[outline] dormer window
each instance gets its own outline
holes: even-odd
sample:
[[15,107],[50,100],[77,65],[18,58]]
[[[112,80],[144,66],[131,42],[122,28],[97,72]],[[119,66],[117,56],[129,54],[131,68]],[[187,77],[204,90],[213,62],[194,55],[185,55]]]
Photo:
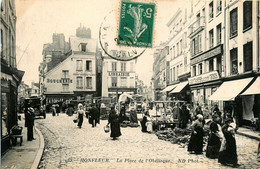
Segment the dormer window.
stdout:
[[81,45],[81,50],[82,52],[86,52],[86,45],[88,44],[84,43],[79,44]]

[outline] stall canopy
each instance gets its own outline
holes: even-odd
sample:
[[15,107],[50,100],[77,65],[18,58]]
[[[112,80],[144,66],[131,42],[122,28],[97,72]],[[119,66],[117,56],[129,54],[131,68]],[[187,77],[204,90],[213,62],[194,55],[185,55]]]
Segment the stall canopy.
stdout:
[[257,77],[257,78],[253,84],[244,92],[240,95],[249,95],[260,94],[260,77]]
[[184,82],[182,82],[176,85],[178,86],[173,90],[170,92],[170,94],[175,93],[179,93],[188,85],[188,81]]
[[252,78],[248,78],[237,80],[229,81],[225,82],[218,88],[216,92],[212,94],[209,98],[209,100],[220,100],[225,101],[234,100],[236,96],[240,94],[251,81],[252,81],[253,77]]
[[168,92],[174,89],[177,85],[171,85],[169,86],[168,86],[161,91],[163,92]]

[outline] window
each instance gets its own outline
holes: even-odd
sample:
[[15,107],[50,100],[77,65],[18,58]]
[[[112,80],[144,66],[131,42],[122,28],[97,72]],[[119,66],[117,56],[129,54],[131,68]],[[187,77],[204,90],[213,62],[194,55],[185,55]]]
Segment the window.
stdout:
[[197,89],[197,95],[200,95],[200,89]]
[[238,67],[237,52],[237,48],[233,49],[230,51],[231,68],[231,74],[237,74],[238,72]]
[[221,24],[217,25],[217,44],[221,44],[221,36],[222,38],[221,32],[222,34],[221,29]]
[[86,61],[86,71],[92,71],[92,61]]
[[221,12],[222,10],[222,0],[217,0],[217,13]]
[[112,71],[117,71],[117,62],[112,62]]
[[121,71],[126,71],[126,63],[121,63]]
[[252,27],[252,1],[245,1],[243,4],[243,30],[247,30],[247,29]]
[[134,63],[132,62],[130,62],[130,71],[134,71],[133,68],[134,70],[133,66],[134,68]]
[[173,57],[172,48],[170,48],[170,57],[172,60]]
[[79,88],[83,88],[83,81],[82,77],[77,77],[76,87]]
[[117,87],[117,77],[112,77],[111,79],[112,83],[112,87]]
[[172,69],[170,69],[170,82],[173,81],[172,76]]
[[121,82],[121,87],[126,87],[127,85],[127,78],[126,77],[122,77],[120,78]]
[[86,44],[81,44],[81,51],[86,52]]
[[91,89],[92,87],[92,77],[86,77],[86,87],[87,89]]
[[214,36],[213,29],[209,31],[209,48],[212,48],[214,45]]
[[201,35],[198,35],[198,36],[194,38],[191,42],[191,54],[194,55],[195,55],[201,52],[202,48],[201,39]]
[[238,25],[237,20],[237,8],[233,9],[230,13],[230,37],[233,37],[237,35],[237,26],[238,28],[237,23]]
[[182,40],[180,40],[180,54],[182,54]]
[[178,78],[179,72],[179,64],[176,69],[176,80]]
[[214,63],[213,59],[210,59],[209,62],[209,72],[213,71],[214,69],[214,65],[213,67]]
[[69,84],[62,84],[63,91],[66,92],[64,91],[69,91]]
[[37,90],[36,88],[34,92],[37,93],[38,93]]
[[77,60],[76,63],[76,70],[78,71],[82,71],[82,60]]
[[62,70],[62,78],[69,78],[69,70]]
[[180,64],[180,67],[179,74],[182,74],[183,70],[182,66],[184,65]]
[[177,43],[176,48],[177,52],[176,54],[178,57],[179,53],[179,43]]
[[217,59],[217,69],[221,77],[222,67],[222,62],[221,58],[222,60],[221,56],[218,56]]
[[213,10],[214,12],[213,8],[214,10],[213,5],[213,0],[209,5],[209,19],[212,19],[214,15],[214,13]]
[[198,73],[199,75],[202,74],[202,64],[201,62],[198,66]]
[[175,66],[173,69],[173,80],[174,82],[176,78],[175,73]]
[[252,46],[252,42],[250,42],[248,43],[243,46],[244,60],[244,72],[249,71],[253,70],[252,69],[252,55],[253,57],[252,53],[253,51]]
[[175,56],[175,46],[173,46],[173,59]]
[[193,76],[196,76],[196,66],[195,64],[192,68],[193,74]]

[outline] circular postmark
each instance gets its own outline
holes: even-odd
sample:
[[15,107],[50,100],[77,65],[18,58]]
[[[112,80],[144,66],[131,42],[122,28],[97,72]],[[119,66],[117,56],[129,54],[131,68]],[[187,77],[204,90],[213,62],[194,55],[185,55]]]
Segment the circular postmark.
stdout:
[[[125,21],[124,24],[118,17],[117,13],[118,14],[115,10],[111,10],[104,18],[104,19],[101,24],[99,31],[99,42],[102,49],[106,55],[114,59],[121,61],[129,61],[135,59],[140,56],[145,52],[147,48],[151,47],[151,43],[147,43],[152,39],[149,25],[145,22],[143,20],[143,22],[140,26],[139,34],[136,36],[133,35],[131,38],[128,33],[135,30],[133,29],[135,28],[127,27],[128,26]],[[135,15],[136,13],[134,12],[142,11],[132,7],[133,6],[129,6],[129,9],[132,10]],[[145,39],[145,41],[139,43],[136,38],[140,38],[141,40]],[[140,17],[145,16],[145,13],[140,13]],[[134,18],[130,18],[130,22],[134,22]],[[124,33],[122,36],[122,32],[128,32],[124,37]],[[147,36],[145,38],[141,37],[142,34]],[[119,28],[121,26],[123,30],[120,31]],[[129,13],[127,10],[124,14]],[[124,44],[120,43],[124,40]],[[137,45],[138,43],[143,45]],[[139,7],[141,6],[136,6]],[[122,17],[121,15],[120,18]]]

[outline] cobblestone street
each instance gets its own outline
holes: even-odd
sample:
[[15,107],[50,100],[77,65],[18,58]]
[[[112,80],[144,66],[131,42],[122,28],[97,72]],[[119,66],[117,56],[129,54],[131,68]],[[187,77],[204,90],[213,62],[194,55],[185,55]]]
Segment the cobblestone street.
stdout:
[[[219,164],[216,160],[209,159],[205,157],[205,153],[202,155],[189,154],[186,147],[181,149],[178,145],[165,141],[159,140],[155,134],[142,133],[140,127],[136,128],[121,128],[122,135],[118,140],[114,141],[109,137],[109,133],[105,133],[103,129],[107,122],[108,121],[102,121],[96,128],[92,128],[85,117],[81,130],[73,122],[75,115],[70,117],[64,114],[53,117],[49,114],[48,114],[46,119],[40,119],[36,120],[36,125],[43,135],[45,140],[45,150],[39,168],[226,168]],[[257,152],[258,141],[242,136],[236,135],[238,156],[239,164],[241,164],[240,168],[257,168],[259,165],[256,158]]]

